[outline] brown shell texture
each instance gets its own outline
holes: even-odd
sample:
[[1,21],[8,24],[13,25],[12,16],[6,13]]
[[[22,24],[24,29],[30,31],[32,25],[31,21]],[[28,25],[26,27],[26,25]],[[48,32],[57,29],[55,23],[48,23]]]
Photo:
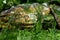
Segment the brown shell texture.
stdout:
[[[9,9],[1,12],[0,17],[0,22],[2,22],[2,21],[6,23],[4,24],[8,23],[17,24],[15,25],[20,24],[22,24],[19,26],[21,26],[25,27],[23,26],[28,27],[32,27],[32,23],[33,24],[37,22],[37,17],[38,19],[37,14],[38,14],[36,10],[37,8],[40,9],[38,8],[39,4],[38,3],[35,3],[31,4],[22,4],[18,5],[15,7]],[[40,6],[40,8],[41,8],[41,7]],[[44,11],[44,10],[43,9],[43,11]],[[40,12],[41,12],[41,11],[40,10]],[[49,12],[48,11],[48,13],[49,13]],[[3,27],[4,27],[4,26],[3,25]]]

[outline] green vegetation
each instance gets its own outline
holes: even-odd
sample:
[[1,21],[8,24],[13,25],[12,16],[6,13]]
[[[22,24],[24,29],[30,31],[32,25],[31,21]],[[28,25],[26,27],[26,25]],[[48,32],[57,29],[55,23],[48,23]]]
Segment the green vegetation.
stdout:
[[[34,26],[34,28],[28,29],[20,30],[20,28],[16,29],[6,29],[8,28],[0,30],[1,31],[0,34],[0,40],[60,40],[60,30],[59,30],[55,28],[56,26],[56,22],[52,16],[53,15],[44,16],[44,19],[48,21],[44,21],[45,25],[44,23],[44,28],[49,27],[47,30],[43,29],[41,21],[43,17],[42,16],[42,15],[37,14],[39,15],[38,18],[39,18],[38,21]],[[2,2],[5,0],[0,0],[0,12],[4,11],[3,10],[11,8],[13,6],[15,6],[22,3],[30,3],[37,2],[41,3],[46,2],[50,2],[47,0],[43,0],[45,1],[41,0],[32,0],[34,1],[30,0],[6,0],[6,4]],[[60,18],[60,11],[58,10],[56,10],[58,8],[55,8],[55,12],[57,13]],[[54,0],[56,1],[60,1],[60,0]]]

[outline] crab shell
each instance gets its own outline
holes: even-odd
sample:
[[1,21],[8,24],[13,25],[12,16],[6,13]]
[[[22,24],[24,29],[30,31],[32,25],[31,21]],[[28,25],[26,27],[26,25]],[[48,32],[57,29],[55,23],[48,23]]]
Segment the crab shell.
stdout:
[[[20,24],[24,24],[24,26],[23,25],[20,25],[21,27],[28,27],[28,28],[33,27],[32,23],[33,24],[37,22],[37,19],[38,17],[36,16],[38,14],[36,10],[36,8],[38,8],[39,9],[38,6],[40,5],[38,3],[34,3],[34,4],[21,4],[21,5],[19,5],[13,8],[10,8],[10,9],[6,10],[5,11],[1,12],[1,15],[0,15],[1,17],[0,17],[0,21],[2,21],[3,20],[6,23],[8,22],[8,23],[11,22],[12,24],[15,23],[16,24],[20,23]],[[42,12],[45,12],[45,9]],[[40,7],[41,9],[43,6]],[[35,7],[37,7],[35,8]],[[41,12],[41,11],[40,11]],[[48,13],[49,13],[49,12]],[[44,15],[44,14],[43,14]]]

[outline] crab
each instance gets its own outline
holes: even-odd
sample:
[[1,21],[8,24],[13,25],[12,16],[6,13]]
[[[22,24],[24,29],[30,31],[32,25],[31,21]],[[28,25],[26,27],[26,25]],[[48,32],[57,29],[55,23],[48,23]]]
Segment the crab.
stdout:
[[[37,3],[32,3],[34,4],[22,4],[18,5],[15,7],[9,9],[1,12],[0,17],[0,22],[3,21],[5,23],[9,22],[11,25],[11,23],[16,25],[19,24],[21,28],[22,27],[32,28],[34,23],[36,23],[38,19],[37,14],[38,14],[37,11],[38,9],[39,11],[39,14],[41,11],[42,15],[44,15],[49,14],[50,10],[50,9],[44,6]],[[42,10],[39,10],[41,7]]]

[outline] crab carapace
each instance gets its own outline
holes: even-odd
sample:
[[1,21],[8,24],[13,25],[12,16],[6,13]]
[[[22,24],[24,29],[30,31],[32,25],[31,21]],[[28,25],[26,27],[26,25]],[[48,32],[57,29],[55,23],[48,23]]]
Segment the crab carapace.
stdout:
[[15,7],[9,9],[1,12],[0,17],[0,22],[3,21],[4,21],[6,25],[7,21],[9,24],[9,22],[14,25],[14,24],[17,25],[17,24],[22,27],[32,28],[34,24],[35,22],[36,24],[37,18],[37,13],[35,7],[38,9],[39,4],[38,3],[35,3],[31,4],[21,4]]

